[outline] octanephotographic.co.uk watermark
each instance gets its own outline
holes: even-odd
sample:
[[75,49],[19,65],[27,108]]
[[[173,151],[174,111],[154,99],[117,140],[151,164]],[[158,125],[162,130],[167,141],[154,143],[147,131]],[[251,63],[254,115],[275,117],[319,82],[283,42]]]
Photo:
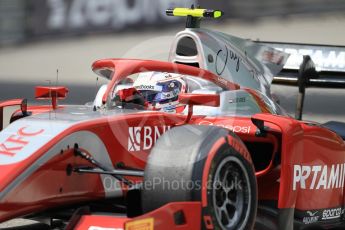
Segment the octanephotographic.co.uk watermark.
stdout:
[[208,180],[204,185],[201,180],[186,180],[182,178],[178,180],[171,180],[164,178],[159,177],[155,177],[151,180],[147,180],[143,182],[142,187],[145,190],[156,190],[154,189],[167,190],[177,191],[184,190],[200,190],[204,187],[214,190],[215,189],[234,190],[243,190],[243,180],[238,177],[234,177],[228,180],[222,181],[216,181]]

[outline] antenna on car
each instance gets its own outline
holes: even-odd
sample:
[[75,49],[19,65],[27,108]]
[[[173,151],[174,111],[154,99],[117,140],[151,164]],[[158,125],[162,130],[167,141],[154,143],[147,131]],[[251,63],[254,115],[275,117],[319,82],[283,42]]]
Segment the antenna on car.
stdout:
[[[98,82],[99,78],[98,75],[96,79],[95,90],[95,96],[97,96]],[[97,109],[95,104],[93,107],[93,111],[96,111]]]
[[223,12],[219,10],[205,9],[200,9],[199,7],[195,8],[193,3],[193,5],[189,8],[170,8],[166,10],[166,15],[169,16],[182,16],[187,17],[186,24],[186,28],[200,28],[200,23],[203,17],[204,18],[212,18],[217,19],[223,16],[224,14]]
[[[59,75],[59,70],[57,67],[56,72],[56,87],[58,87]],[[54,113],[56,119],[56,112],[54,108]],[[53,98],[52,99],[53,101]]]
[[[51,85],[51,80],[45,80],[48,82],[49,86],[49,98],[52,98]],[[51,112],[49,109],[49,121],[51,118]]]
[[58,83],[59,71],[60,70],[56,69],[56,86],[58,86]]

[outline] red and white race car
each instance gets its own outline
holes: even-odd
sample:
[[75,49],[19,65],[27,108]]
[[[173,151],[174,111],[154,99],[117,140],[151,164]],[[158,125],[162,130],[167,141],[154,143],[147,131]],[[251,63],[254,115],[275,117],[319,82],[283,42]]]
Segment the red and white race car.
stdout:
[[[0,218],[1,222],[20,217],[40,221],[33,224],[14,228],[19,229],[138,230],[143,229],[279,229],[332,228],[344,226],[344,197],[345,163],[344,124],[335,122],[325,125],[298,120],[288,116],[270,95],[270,83],[283,68],[290,55],[264,44],[242,39],[221,33],[199,28],[201,17],[221,17],[221,11],[176,8],[167,10],[168,15],[187,16],[187,29],[177,34],[170,53],[169,62],[129,59],[105,59],[94,62],[92,68],[95,73],[109,80],[108,85],[101,86],[94,102],[79,106],[59,105],[58,100],[66,97],[68,90],[64,87],[36,87],[36,99],[51,99],[51,105],[27,105],[26,100],[11,100],[0,103]],[[302,97],[306,84],[315,81],[311,78],[317,73],[306,56],[302,64],[298,80]]]

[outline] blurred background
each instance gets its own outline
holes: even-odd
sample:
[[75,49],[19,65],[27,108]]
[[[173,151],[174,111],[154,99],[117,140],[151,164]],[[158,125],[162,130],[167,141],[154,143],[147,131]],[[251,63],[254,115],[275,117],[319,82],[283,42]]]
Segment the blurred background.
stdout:
[[[316,44],[345,45],[345,0],[219,0],[215,1],[205,0],[0,0],[0,100],[25,97],[33,101],[34,85],[56,85],[58,69],[58,84],[70,87],[70,93],[66,103],[83,103],[93,100],[96,93],[96,86],[102,84],[102,80],[96,81],[96,75],[91,72],[91,63],[98,59],[110,57],[120,57],[143,58],[166,60],[168,56],[170,45],[176,33],[184,28],[184,18],[174,18],[165,16],[165,9],[172,7],[190,7],[193,3],[204,8],[222,9],[225,13],[225,17],[216,21],[204,21],[202,26],[238,36],[255,40],[290,42],[298,42]],[[304,119],[322,122],[330,120],[345,121],[345,89],[307,89]],[[280,99],[282,106],[286,108],[290,114],[294,114],[297,91],[295,87],[273,85],[272,90]]]

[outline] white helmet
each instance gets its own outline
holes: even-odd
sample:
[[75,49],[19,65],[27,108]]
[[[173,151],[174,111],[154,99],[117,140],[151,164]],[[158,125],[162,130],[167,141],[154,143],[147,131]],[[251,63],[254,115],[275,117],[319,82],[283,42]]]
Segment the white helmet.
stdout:
[[168,112],[175,112],[176,107],[179,103],[178,98],[179,93],[183,93],[186,92],[187,88],[185,80],[183,80],[183,75],[164,72],[145,72],[139,74],[133,85],[136,90],[139,91],[148,103],[153,109],[161,109]]

